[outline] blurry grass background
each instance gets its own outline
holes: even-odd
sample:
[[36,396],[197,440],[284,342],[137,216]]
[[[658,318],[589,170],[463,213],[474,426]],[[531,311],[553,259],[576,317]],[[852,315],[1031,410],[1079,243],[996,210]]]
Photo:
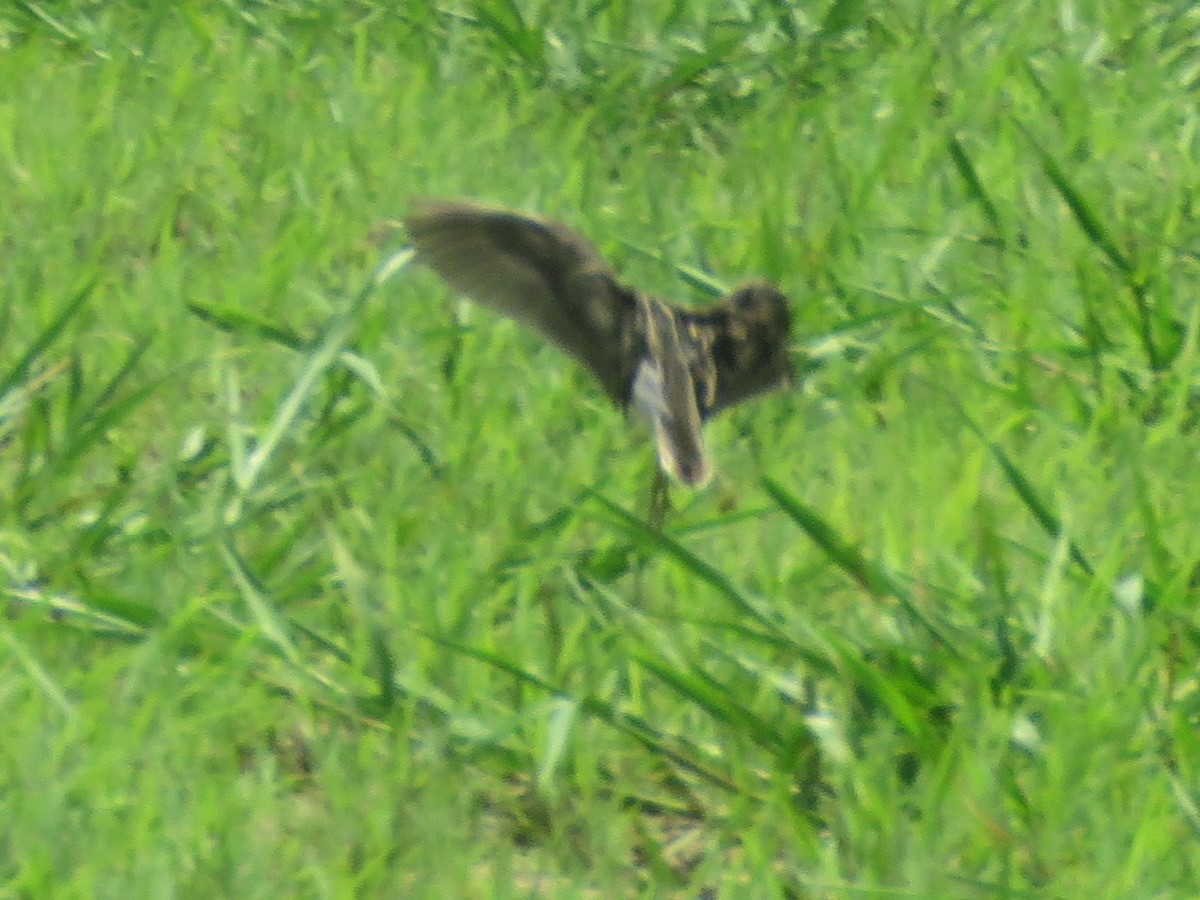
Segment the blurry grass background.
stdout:
[[[0,897],[284,896],[1181,897],[1200,895],[1197,387],[1200,14],[1184,3],[577,2],[466,0],[441,4],[17,2],[0,11],[0,624]],[[712,423],[720,478],[704,493],[679,492],[664,535],[642,524],[653,451],[567,359],[408,266],[394,219],[418,196],[468,196],[556,216],[589,236],[630,282],[665,295],[705,303],[698,273],[727,285],[754,274],[778,281],[794,300],[796,364],[816,367],[801,390],[767,397]]]

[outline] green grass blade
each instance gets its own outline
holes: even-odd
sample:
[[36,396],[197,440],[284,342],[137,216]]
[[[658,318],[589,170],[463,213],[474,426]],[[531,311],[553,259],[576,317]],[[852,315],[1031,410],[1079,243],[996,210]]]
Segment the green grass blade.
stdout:
[[631,656],[644,668],[691,705],[706,712],[709,716],[766,747],[777,751],[780,737],[776,729],[754,714],[752,710],[731,694],[727,687],[719,683],[710,675],[694,667],[685,670],[669,665],[666,661],[643,652],[634,651]]
[[642,543],[664,551],[728,601],[743,614],[749,617],[770,633],[778,633],[779,625],[772,617],[741,593],[725,575],[699,558],[664,533],[647,525],[640,519],[598,494],[592,493],[590,497],[615,517],[626,531]]
[[7,373],[0,374],[0,398],[4,397],[13,387],[26,378],[32,366],[53,343],[63,336],[66,326],[78,313],[88,299],[96,284],[97,279],[93,276],[67,300],[54,318],[37,336]]
[[877,598],[890,597],[901,597],[906,593],[891,578],[888,574],[870,562],[854,547],[839,536],[833,527],[811,509],[799,501],[769,477],[764,477],[762,482],[765,490],[794,522],[799,525],[833,562],[862,587]]
[[246,457],[244,463],[233,468],[235,484],[240,494],[245,495],[253,489],[261,474],[292,429],[317,381],[338,357],[348,342],[350,334],[364,306],[380,284],[409,262],[413,255],[411,250],[388,259],[346,309],[333,318],[316,344],[293,385],[281,402],[262,439]]
[[801,502],[770,477],[764,475],[762,482],[764,488],[780,507],[818,546],[832,561],[856,582],[876,598],[893,598],[917,622],[946,647],[953,649],[957,646],[943,626],[936,623],[914,603],[909,592],[880,567],[869,560],[852,545],[838,534],[835,529],[813,510]]
[[1045,150],[1028,129],[1018,123],[1041,163],[1044,172],[1069,207],[1077,223],[1089,239],[1121,274],[1134,299],[1138,318],[1139,338],[1149,366],[1154,372],[1164,368],[1164,359],[1154,336],[1152,312],[1144,283],[1129,256],[1121,250],[1100,217],[1051,154]]
[[948,147],[952,161],[959,176],[965,185],[969,196],[979,205],[993,232],[1001,238],[1005,234],[997,208],[982,182],[975,167],[962,142],[957,135],[952,135],[948,141]]
[[866,0],[835,0],[828,9],[821,23],[819,35],[822,41],[834,40],[851,30],[862,26],[865,21]]
[[580,711],[603,722],[636,741],[652,752],[718,787],[736,793],[737,787],[708,763],[701,759],[698,752],[689,753],[672,746],[672,740],[641,718],[621,711],[611,703],[589,694],[574,696],[514,662],[495,653],[432,634],[425,634],[429,639],[458,653],[477,660],[511,676],[518,681],[536,688],[549,696],[559,697],[576,705]]
[[[965,412],[960,410],[969,427],[984,443],[998,463],[1019,498],[1048,536],[1057,541],[1063,539],[1063,530],[1062,523],[1043,500],[1035,487],[1003,449],[984,435],[982,430]],[[1071,541],[1067,544],[1069,556],[1082,571],[1091,578],[1095,571],[1078,545]]]
[[296,351],[305,349],[308,342],[298,333],[289,327],[272,322],[260,316],[241,310],[230,307],[219,307],[190,301],[185,305],[190,313],[203,322],[225,333],[247,336],[278,344]]
[[148,339],[130,351],[121,367],[86,411],[76,413],[68,423],[62,444],[46,459],[43,465],[31,473],[34,477],[17,479],[14,501],[17,509],[26,509],[38,493],[54,485],[58,476],[83,464],[89,451],[102,442],[111,429],[130,415],[168,382],[166,378],[149,381],[120,397],[116,396],[121,385],[133,376],[138,362],[149,344]]
[[303,657],[290,635],[287,623],[275,610],[241,556],[229,542],[222,542],[220,552],[227,569],[239,591],[257,626],[260,634],[290,663],[297,668],[303,668]]
[[1126,254],[1121,250],[1098,214],[1054,158],[1023,124],[1017,123],[1039,159],[1043,171],[1059,193],[1083,232],[1124,277],[1132,283],[1136,269]]
[[76,713],[75,705],[69,698],[66,692],[45,666],[37,658],[33,651],[5,625],[0,625],[0,637],[33,684],[37,686],[41,693],[66,716],[73,717]]
[[544,40],[540,31],[526,22],[525,18],[514,0],[478,0],[474,10],[475,15],[503,44],[536,73],[544,73],[546,66],[546,50]]

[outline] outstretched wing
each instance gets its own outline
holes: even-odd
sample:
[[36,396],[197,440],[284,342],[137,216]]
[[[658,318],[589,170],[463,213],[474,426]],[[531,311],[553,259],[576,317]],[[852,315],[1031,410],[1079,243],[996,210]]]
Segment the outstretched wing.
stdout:
[[764,282],[754,282],[742,286],[713,306],[695,311],[676,307],[676,313],[694,348],[690,366],[702,418],[707,419],[724,409],[762,393],[785,387],[795,382],[795,374],[787,349],[790,332],[790,316],[787,299],[777,288]]
[[504,210],[463,202],[428,201],[404,219],[419,261],[436,271],[451,287],[505,315],[526,324],[586,366],[615,404],[626,404],[642,338],[636,332],[637,297],[620,283],[588,241],[561,224]]

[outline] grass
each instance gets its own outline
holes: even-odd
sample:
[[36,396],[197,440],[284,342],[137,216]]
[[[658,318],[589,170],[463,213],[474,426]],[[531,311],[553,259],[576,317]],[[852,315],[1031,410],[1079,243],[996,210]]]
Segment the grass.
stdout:
[[[1197,430],[1196,13],[1178,5],[734,4],[467,2],[394,11],[390,3],[46,4],[21,0],[0,22],[0,548],[0,715],[9,723],[0,760],[0,897],[240,896],[1190,897],[1200,892]],[[470,196],[561,217],[589,236],[632,283],[701,303],[708,284],[766,275],[793,297],[797,364],[812,368],[803,388],[730,412],[709,429],[721,473],[706,492],[679,495],[664,534],[643,522],[652,452],[569,361],[410,266],[392,222],[414,196]]]

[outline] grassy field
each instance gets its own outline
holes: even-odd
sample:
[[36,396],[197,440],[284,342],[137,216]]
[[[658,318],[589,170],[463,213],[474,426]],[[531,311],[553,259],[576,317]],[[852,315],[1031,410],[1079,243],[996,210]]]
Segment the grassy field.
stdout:
[[[1200,391],[1200,104],[1200,14],[1183,3],[744,3],[449,1],[445,5],[312,2],[177,4],[18,1],[0,10],[0,713],[0,898],[271,897],[1192,897],[1200,895]],[[662,533],[645,524],[653,448],[571,361],[408,264],[396,218],[425,196],[471,197],[559,217],[588,235],[632,284],[694,304],[750,275],[776,280],[793,300],[795,357],[805,384],[727,413],[708,429],[720,474],[704,492],[679,491]]]

